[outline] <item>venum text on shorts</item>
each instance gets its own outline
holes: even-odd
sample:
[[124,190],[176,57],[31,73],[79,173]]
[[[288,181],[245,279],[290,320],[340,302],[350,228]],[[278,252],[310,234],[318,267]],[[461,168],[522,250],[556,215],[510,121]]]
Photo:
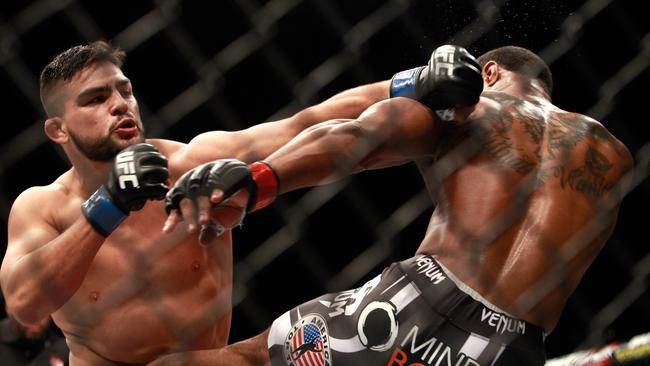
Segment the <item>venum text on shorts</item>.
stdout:
[[418,268],[416,273],[426,276],[432,283],[436,285],[443,281],[447,278],[442,270],[438,264],[431,258],[426,256],[422,256],[416,260],[416,264]]
[[508,316],[491,310],[483,306],[481,317],[481,321],[486,323],[492,327],[495,328],[498,333],[502,334],[506,331],[512,333],[525,334],[526,329],[526,325],[525,321],[513,318]]

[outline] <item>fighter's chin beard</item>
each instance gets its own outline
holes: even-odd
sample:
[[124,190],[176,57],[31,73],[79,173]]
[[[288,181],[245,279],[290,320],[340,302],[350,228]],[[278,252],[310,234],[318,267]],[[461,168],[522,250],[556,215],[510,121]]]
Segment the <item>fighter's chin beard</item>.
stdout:
[[145,138],[143,134],[139,134],[139,136],[128,140],[120,140],[121,144],[113,140],[110,134],[100,139],[93,141],[85,141],[72,133],[70,133],[71,139],[84,156],[93,161],[100,162],[110,162],[120,151],[129,146],[136,143],[140,143],[145,141]]

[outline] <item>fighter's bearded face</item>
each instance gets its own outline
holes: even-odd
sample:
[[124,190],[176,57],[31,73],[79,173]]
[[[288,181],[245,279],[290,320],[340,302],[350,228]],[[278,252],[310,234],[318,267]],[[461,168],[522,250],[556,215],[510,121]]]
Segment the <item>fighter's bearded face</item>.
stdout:
[[137,102],[133,95],[131,83],[117,66],[106,62],[97,64],[91,64],[77,74],[68,82],[60,82],[57,89],[52,93],[51,104],[59,109],[54,112],[59,116],[50,119],[57,119],[62,131],[68,135],[71,142],[82,155],[91,160],[104,162],[112,160],[117,153],[126,147],[145,140],[143,127]]

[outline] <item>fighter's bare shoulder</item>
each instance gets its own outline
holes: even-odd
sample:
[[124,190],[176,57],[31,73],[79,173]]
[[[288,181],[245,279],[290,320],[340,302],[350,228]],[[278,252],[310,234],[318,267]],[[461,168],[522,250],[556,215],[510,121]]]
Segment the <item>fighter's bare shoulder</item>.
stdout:
[[168,160],[168,167],[170,174],[170,178],[173,180],[182,174],[186,170],[183,166],[183,162],[187,160],[186,156],[188,144],[176,141],[164,139],[147,139],[146,142],[151,144],[157,148]]
[[28,204],[33,200],[49,202],[50,201],[55,201],[62,198],[69,197],[72,193],[74,183],[73,180],[73,169],[69,169],[69,170],[59,176],[59,177],[49,184],[40,186],[33,186],[26,189],[18,196],[14,202],[14,206],[17,205]]
[[562,110],[555,114],[556,120],[565,126],[570,128],[574,134],[584,136],[588,141],[591,147],[601,151],[611,159],[625,171],[629,170],[633,165],[633,158],[628,148],[618,139],[599,121],[587,115],[564,111]]
[[147,142],[155,146],[161,153],[167,157],[169,164],[170,177],[177,177],[186,171],[203,163],[221,158],[241,158],[241,151],[250,145],[250,136],[246,135],[243,130],[234,132],[222,131],[211,131],[200,134],[187,143],[183,143],[175,141],[163,139],[148,139]]
[[29,223],[29,225],[36,226],[40,223],[61,231],[61,227],[59,217],[70,204],[76,203],[81,200],[73,191],[70,180],[71,171],[68,171],[56,180],[48,185],[31,187],[23,191],[13,202],[9,217],[9,229],[19,227],[24,223]]
[[168,158],[172,157],[172,156],[180,151],[188,145],[181,142],[165,139],[147,139],[146,143],[152,144],[154,146],[164,155]]

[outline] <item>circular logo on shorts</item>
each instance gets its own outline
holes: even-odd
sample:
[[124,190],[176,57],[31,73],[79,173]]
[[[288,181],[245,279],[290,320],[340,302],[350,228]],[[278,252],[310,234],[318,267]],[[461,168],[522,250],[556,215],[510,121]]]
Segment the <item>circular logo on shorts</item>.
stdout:
[[362,311],[358,319],[357,328],[359,339],[364,346],[374,351],[378,351],[382,352],[391,348],[397,336],[399,325],[396,316],[397,310],[393,304],[385,301],[373,301],[366,306]]
[[313,313],[304,316],[293,325],[285,340],[284,347],[284,355],[288,366],[332,366],[327,325],[323,317],[318,314]]

